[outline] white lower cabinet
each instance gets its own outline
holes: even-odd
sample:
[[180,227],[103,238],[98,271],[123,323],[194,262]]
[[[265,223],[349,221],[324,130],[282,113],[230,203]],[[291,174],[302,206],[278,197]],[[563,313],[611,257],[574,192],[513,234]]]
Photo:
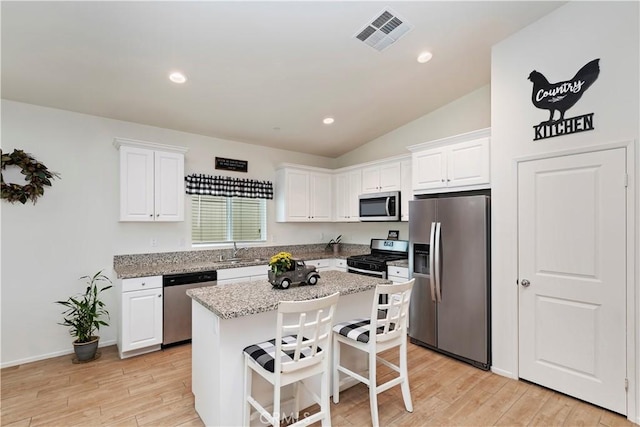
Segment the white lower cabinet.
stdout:
[[335,259],[335,270],[346,272],[347,270],[347,263],[346,259]]
[[321,272],[322,271],[333,270],[335,265],[334,260],[329,258],[325,259],[321,259],[304,261],[306,265],[312,265],[316,267],[317,271]]
[[223,285],[232,283],[268,280],[268,275],[269,265],[257,265],[259,266],[239,267],[237,268],[221,269],[217,271],[217,285]]
[[392,281],[395,283],[403,283],[408,281],[409,277],[409,272],[407,267],[387,266],[387,279]]
[[118,339],[118,346],[120,357],[123,358],[145,353],[159,349],[162,343],[163,335],[163,299],[162,276],[140,277],[120,280],[120,305],[121,311]]

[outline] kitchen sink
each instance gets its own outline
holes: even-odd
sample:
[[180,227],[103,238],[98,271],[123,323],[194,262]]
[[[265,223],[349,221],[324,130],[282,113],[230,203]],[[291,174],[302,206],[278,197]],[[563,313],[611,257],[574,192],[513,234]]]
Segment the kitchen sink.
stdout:
[[261,262],[268,263],[268,259],[266,258],[256,258],[252,259],[248,258],[228,258],[221,261],[225,263],[236,264],[254,262]]

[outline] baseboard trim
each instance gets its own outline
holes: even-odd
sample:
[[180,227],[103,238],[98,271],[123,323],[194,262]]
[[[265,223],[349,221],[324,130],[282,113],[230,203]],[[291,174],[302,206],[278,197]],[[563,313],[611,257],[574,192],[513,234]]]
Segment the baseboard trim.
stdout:
[[491,368],[491,372],[495,373],[495,374],[513,379],[518,379],[518,376],[513,373],[510,371],[505,370],[492,366]]
[[[74,353],[73,347],[70,347],[69,349],[48,353],[42,355],[34,356],[7,362],[0,363],[0,368],[6,368],[47,359],[66,355]],[[116,340],[115,339],[111,340],[105,341],[100,340],[99,347],[104,347],[114,345],[116,344]]]

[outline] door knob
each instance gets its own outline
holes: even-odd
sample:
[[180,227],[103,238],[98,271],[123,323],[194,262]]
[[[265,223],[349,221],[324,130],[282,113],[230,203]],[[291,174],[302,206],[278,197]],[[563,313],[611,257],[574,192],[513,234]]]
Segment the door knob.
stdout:
[[522,279],[524,280],[521,280],[521,286],[526,287],[530,286],[530,281],[526,279]]

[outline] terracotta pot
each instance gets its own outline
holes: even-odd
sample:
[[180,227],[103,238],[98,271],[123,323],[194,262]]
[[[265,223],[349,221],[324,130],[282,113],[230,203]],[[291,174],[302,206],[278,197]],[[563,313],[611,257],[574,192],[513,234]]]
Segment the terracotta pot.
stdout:
[[86,361],[92,360],[95,356],[98,348],[99,338],[98,336],[94,336],[91,341],[83,343],[73,342],[75,352],[77,360],[81,362]]

